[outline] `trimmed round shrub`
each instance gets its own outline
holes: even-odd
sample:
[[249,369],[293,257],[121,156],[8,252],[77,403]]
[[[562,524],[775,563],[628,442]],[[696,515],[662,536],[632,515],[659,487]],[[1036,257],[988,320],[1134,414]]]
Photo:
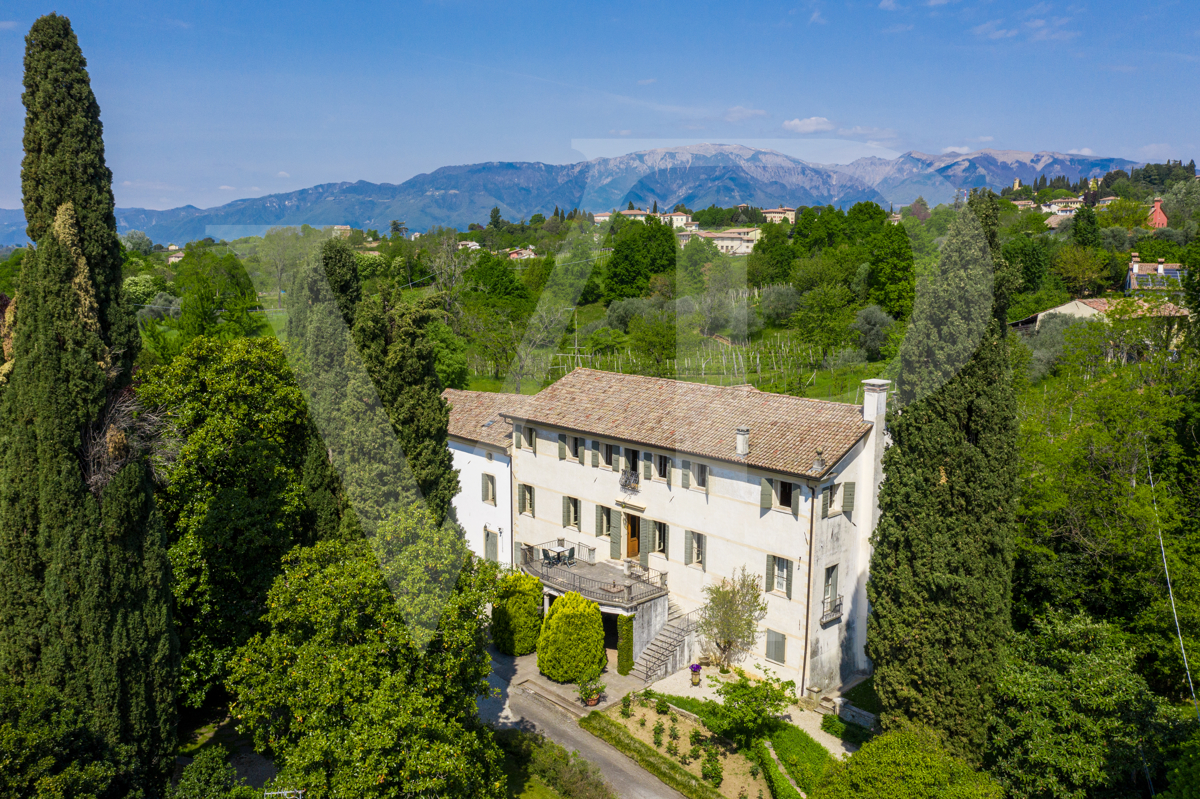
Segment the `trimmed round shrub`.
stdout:
[[607,664],[607,656],[605,651],[603,623],[598,604],[586,599],[574,592],[569,592],[552,603],[537,641],[538,668],[546,676],[558,682],[573,683],[599,674]]
[[541,626],[542,588],[540,581],[534,576],[518,572],[503,575],[498,582],[497,594],[492,607],[492,638],[497,649],[505,654],[519,656],[535,651]]
[[829,772],[818,788],[809,795],[814,799],[864,799],[868,797],[887,797],[891,799],[1001,799],[1004,790],[988,776],[948,752],[937,733],[927,728],[910,727],[885,733],[869,742],[847,760],[839,762]]

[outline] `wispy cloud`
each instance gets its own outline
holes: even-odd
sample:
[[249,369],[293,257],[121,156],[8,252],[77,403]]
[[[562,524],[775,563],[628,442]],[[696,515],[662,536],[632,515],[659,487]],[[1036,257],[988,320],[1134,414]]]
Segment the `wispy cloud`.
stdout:
[[855,126],[847,128],[842,128],[837,131],[838,135],[846,137],[865,138],[878,141],[894,139],[897,135],[893,129],[881,128],[866,126]]
[[928,0],[927,5],[933,7],[945,5],[958,1],[956,0]]
[[814,9],[809,19],[809,24],[826,24],[826,19],[821,14],[820,9]]
[[980,136],[967,140],[972,142],[985,143],[992,142],[995,138],[992,136]]
[[887,34],[896,34],[905,32],[913,29],[913,24],[897,24],[884,29],[883,29],[882,33]]
[[609,135],[623,136],[627,136],[631,135],[632,131],[627,129],[619,130],[614,129],[609,131]]
[[277,173],[277,177],[282,178],[291,178],[290,174],[285,171],[281,171]]
[[941,154],[966,154],[972,151],[970,147],[966,146],[948,146],[941,149]]
[[1042,18],[1031,19],[1024,23],[1029,32],[1031,41],[1064,41],[1072,39],[1080,34],[1076,31],[1068,30],[1065,26],[1071,21],[1067,17],[1057,17],[1049,20]]
[[171,26],[183,29],[190,29],[193,25],[190,23],[182,20],[174,19],[167,19],[166,23]]
[[649,85],[654,83],[658,80],[654,78],[647,79],[637,80],[637,85]]
[[723,118],[728,122],[738,122],[749,118],[766,116],[766,110],[748,108],[740,105],[728,109]]
[[1067,154],[1076,155],[1091,156],[1095,155],[1094,151],[1090,148],[1083,147],[1085,148],[1075,148],[1067,150]]
[[878,7],[883,10],[897,10],[900,8],[894,0],[880,0]]
[[159,181],[129,180],[123,180],[120,185],[125,188],[131,188],[152,190],[159,191],[181,191],[182,187],[176,186]]
[[235,187],[226,185],[222,185],[218,187],[218,189],[224,191],[231,191],[236,190]]
[[1018,35],[1019,30],[1014,28],[1006,28],[1002,27],[1002,20],[997,19],[986,22],[971,29],[972,33],[978,36],[994,40],[1012,37]]
[[17,21],[0,21],[0,30],[13,30],[17,28]]
[[1157,143],[1144,146],[1139,149],[1140,155],[1149,160],[1154,159],[1163,159],[1171,157],[1174,153],[1174,149],[1171,145],[1164,143]]
[[830,120],[824,117],[811,117],[803,119],[798,118],[785,121],[782,126],[789,131],[802,134],[832,130],[836,127]]

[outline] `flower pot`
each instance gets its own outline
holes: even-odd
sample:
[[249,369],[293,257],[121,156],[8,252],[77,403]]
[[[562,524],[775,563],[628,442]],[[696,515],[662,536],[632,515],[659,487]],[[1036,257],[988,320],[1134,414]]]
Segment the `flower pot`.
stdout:
[[596,706],[599,701],[599,697],[593,697],[586,700],[586,706]]
[[694,686],[698,686],[700,683],[700,674],[693,672],[691,675],[691,684]]

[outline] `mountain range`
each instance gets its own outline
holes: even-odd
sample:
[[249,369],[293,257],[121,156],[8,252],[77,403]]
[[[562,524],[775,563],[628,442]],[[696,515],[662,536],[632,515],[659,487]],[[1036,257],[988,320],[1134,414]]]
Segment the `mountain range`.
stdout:
[[[893,159],[861,158],[848,165],[814,164],[778,152],[735,145],[705,144],[652,150],[564,165],[523,162],[496,162],[444,167],[397,184],[361,181],[323,184],[287,193],[237,200],[208,210],[189,206],[165,210],[117,208],[118,231],[143,230],[157,243],[182,243],[208,236],[227,239],[258,233],[271,226],[309,224],[316,226],[341,224],[386,230],[391,219],[404,220],[411,230],[422,231],[437,225],[465,229],[470,222],[484,222],[495,205],[507,219],[527,219],[536,213],[549,214],[555,206],[598,212],[633,204],[668,209],[681,202],[694,210],[714,204],[725,208],[743,202],[760,207],[826,205],[845,207],[861,201],[900,206],[922,195],[931,205],[952,200],[957,190],[985,186],[998,190],[1018,178],[1028,184],[1039,176],[1091,177],[1139,165],[1130,160],[1045,152],[982,150],[965,154],[929,155],[911,151]],[[26,244],[22,210],[0,210],[0,244]]]

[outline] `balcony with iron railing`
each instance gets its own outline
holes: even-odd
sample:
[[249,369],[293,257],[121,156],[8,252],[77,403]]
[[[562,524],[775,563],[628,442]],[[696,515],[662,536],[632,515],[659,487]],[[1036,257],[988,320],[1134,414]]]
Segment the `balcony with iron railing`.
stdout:
[[625,490],[635,492],[639,490],[640,481],[638,469],[625,469],[620,472],[619,483],[620,487]]
[[521,545],[521,568],[527,573],[537,577],[548,590],[561,593],[574,592],[593,600],[600,604],[630,610],[643,603],[668,593],[666,573],[652,569],[646,569],[627,563],[620,566],[606,561],[596,563],[595,548],[582,543],[560,538],[553,541],[538,545]]
[[841,618],[843,607],[843,597],[839,595],[835,597],[826,597],[823,599],[822,612],[820,623],[825,624]]

